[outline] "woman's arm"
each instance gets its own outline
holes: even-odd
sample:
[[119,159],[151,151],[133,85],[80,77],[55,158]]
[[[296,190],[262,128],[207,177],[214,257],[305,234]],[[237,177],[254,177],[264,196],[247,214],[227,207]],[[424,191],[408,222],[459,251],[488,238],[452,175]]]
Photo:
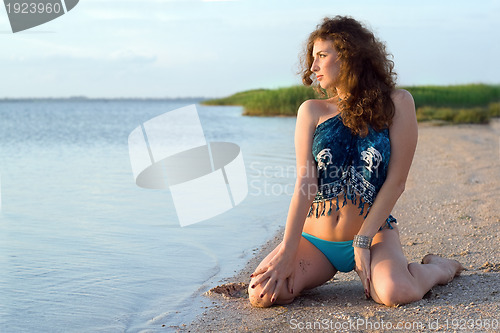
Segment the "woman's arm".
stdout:
[[283,241],[278,252],[268,264],[253,273],[252,276],[258,276],[254,284],[255,285],[262,283],[268,279],[266,284],[263,289],[262,293],[272,293],[272,299],[277,299],[278,295],[277,293],[288,278],[288,291],[293,294],[293,275],[294,269],[293,265],[300,240],[302,230],[308,211],[317,192],[317,180],[316,167],[312,155],[312,145],[313,135],[319,118],[316,107],[313,105],[319,101],[310,100],[305,102],[299,107],[297,115],[295,134],[295,145],[296,157],[297,177],[287,217]]
[[314,104],[318,101],[310,100],[303,103],[298,110],[294,142],[295,144],[297,176],[294,191],[289,208],[286,224],[283,242],[283,249],[292,253],[296,251],[298,246],[306,217],[318,189],[318,185],[316,166],[312,154],[312,144],[313,136],[318,120],[319,116],[314,113]]

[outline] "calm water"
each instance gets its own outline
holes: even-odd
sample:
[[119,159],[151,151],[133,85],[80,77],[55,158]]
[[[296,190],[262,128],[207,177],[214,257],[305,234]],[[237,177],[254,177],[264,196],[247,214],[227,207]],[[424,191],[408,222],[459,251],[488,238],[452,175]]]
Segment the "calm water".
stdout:
[[0,167],[2,206],[0,216],[0,332],[7,332],[111,332],[164,331],[167,326],[188,323],[212,301],[198,295],[239,270],[253,254],[253,250],[273,235],[284,222],[293,185],[293,168],[294,162],[293,135],[295,119],[242,117],[240,107],[216,107],[196,106],[208,141],[229,141],[240,145],[247,170],[249,194],[242,204],[230,211],[206,221],[183,228],[179,226],[169,190],[143,190],[134,183],[128,155],[127,139],[130,132],[141,123],[163,113],[190,104],[162,101],[39,101],[35,102],[0,102]]

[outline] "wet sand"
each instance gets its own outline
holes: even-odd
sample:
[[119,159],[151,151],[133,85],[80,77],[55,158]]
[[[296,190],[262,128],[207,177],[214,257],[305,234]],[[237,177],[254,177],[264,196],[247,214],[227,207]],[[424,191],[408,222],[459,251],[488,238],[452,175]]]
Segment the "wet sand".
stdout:
[[279,332],[302,331],[350,331],[385,332],[399,330],[418,332],[450,331],[473,332],[500,332],[500,257],[499,253],[500,195],[500,120],[496,119],[489,125],[434,126],[427,124],[419,124],[419,142],[405,191],[392,212],[398,220],[403,250],[409,262],[419,262],[428,252],[459,260],[467,270],[447,285],[434,287],[422,300],[410,304],[394,307],[387,307],[365,299],[362,285],[355,272],[337,274],[334,279],[319,287],[305,292],[291,304],[263,309],[250,307],[245,290],[251,273],[260,261],[281,240],[282,231],[265,245],[238,275],[221,282],[221,286],[206,294],[214,301],[214,307],[210,308],[193,323],[169,328],[181,332]]

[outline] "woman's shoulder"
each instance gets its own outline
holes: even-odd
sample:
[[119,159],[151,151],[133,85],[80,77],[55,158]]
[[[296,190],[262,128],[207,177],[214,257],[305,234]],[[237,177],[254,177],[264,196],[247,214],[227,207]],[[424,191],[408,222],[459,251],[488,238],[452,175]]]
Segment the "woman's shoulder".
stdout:
[[414,102],[413,97],[410,92],[404,89],[394,89],[391,94],[391,97],[396,108],[401,105],[407,104],[411,104],[414,105]]
[[338,108],[334,105],[333,105],[331,101],[323,99],[310,99],[303,102],[300,106],[298,110],[298,116],[305,116],[308,118],[318,120],[324,117],[329,114],[335,113]]
[[391,98],[394,104],[395,110],[395,114],[397,115],[401,113],[411,112],[415,113],[415,106],[413,97],[410,92],[404,89],[395,89],[391,94]]
[[313,128],[314,128],[327,119],[339,113],[337,105],[333,103],[332,99],[311,99],[303,102],[300,106],[298,110],[297,117],[298,121],[306,122]]
[[329,100],[321,99],[310,99],[305,101],[300,105],[299,110],[306,110],[310,112],[318,112],[323,111],[328,108],[327,104]]

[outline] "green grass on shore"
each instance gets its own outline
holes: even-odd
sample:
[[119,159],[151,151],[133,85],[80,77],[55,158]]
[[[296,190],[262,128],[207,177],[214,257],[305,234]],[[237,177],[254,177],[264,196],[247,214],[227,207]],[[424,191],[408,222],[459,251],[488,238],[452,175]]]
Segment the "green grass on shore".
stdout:
[[[418,121],[436,121],[454,123],[487,123],[491,117],[500,117],[500,85],[471,84],[466,85],[444,86],[417,86],[399,87],[409,91],[414,96]],[[319,97],[311,87],[293,86],[284,88],[251,90],[237,93],[228,97],[204,101],[204,105],[240,105],[244,107],[244,115],[259,116],[295,116],[299,106],[305,100]]]
[[246,103],[246,101],[252,98],[257,94],[269,91],[268,89],[256,89],[254,90],[250,90],[236,93],[232,95],[227,97],[214,99],[206,100],[201,103],[204,105],[240,105],[244,106]]
[[320,98],[312,88],[303,86],[293,86],[291,87],[272,89],[259,89],[240,92],[225,98],[215,99],[202,102],[205,105],[240,105],[244,107],[244,115],[259,116],[295,116],[298,108],[305,100],[309,99]]
[[500,85],[472,84],[468,84],[466,85],[442,86],[417,86],[401,87],[407,90],[413,95],[415,102],[417,108],[426,106],[439,107],[468,108],[483,106],[485,106],[493,102],[500,102]]

